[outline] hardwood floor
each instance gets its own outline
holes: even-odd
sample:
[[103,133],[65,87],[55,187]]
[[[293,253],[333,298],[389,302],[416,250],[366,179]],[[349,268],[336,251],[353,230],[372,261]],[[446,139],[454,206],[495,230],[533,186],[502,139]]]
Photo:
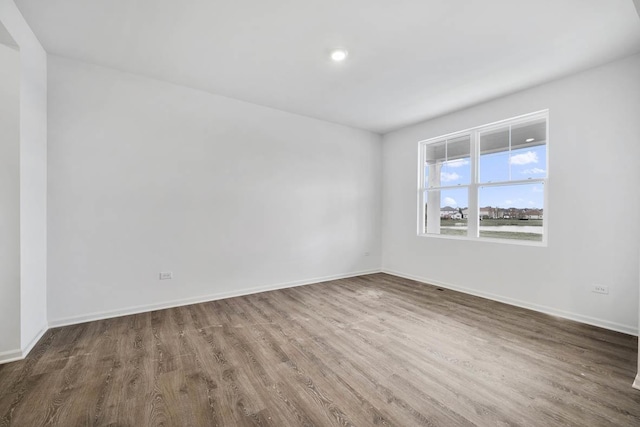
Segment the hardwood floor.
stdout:
[[571,425],[582,426],[640,426],[640,392],[631,388],[636,366],[637,338],[384,274],[376,274],[59,328],[48,331],[26,360],[0,366],[0,426],[203,426],[266,425],[275,426],[376,425],[481,426],[512,425],[535,426]]

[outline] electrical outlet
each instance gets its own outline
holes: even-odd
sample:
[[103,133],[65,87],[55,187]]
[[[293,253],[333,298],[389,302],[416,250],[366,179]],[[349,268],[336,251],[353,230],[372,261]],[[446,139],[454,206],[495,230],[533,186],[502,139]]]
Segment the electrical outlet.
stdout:
[[173,278],[173,276],[172,272],[160,272],[159,275],[159,280],[168,280]]
[[604,285],[594,284],[592,288],[592,292],[596,293],[605,294],[609,294],[609,287]]

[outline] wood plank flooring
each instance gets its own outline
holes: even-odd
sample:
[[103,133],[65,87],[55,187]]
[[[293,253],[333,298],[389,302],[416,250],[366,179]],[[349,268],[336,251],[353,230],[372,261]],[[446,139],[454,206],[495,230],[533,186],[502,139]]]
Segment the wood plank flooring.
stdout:
[[384,274],[376,274],[53,329],[46,334],[26,360],[0,366],[0,426],[331,426],[336,425],[521,426],[627,426],[640,425],[640,392],[631,388],[636,366],[637,338]]

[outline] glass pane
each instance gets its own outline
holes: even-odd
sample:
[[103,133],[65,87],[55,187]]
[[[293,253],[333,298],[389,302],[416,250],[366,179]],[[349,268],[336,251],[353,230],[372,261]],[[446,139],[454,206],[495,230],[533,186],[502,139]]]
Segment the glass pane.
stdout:
[[467,236],[468,202],[468,187],[463,188],[459,188],[439,190],[429,190],[425,192],[425,228],[427,233],[432,234],[450,235]]
[[546,144],[546,118],[540,118],[524,123],[517,124],[512,126],[511,143],[512,150],[534,146],[542,145]]
[[470,139],[469,135],[464,136],[427,145],[425,148],[425,186],[429,188],[444,186],[461,185],[465,185],[471,182]]
[[510,161],[511,167],[511,174],[512,180],[519,180],[537,178],[545,178],[547,174],[546,165],[546,144],[537,146],[515,150],[511,151]]
[[434,143],[425,146],[425,160],[427,164],[434,164],[438,162],[444,162],[446,159],[446,141],[443,141]]
[[547,161],[546,142],[546,120],[545,118],[513,126],[511,137],[511,154],[510,158],[511,172],[511,180],[517,180],[546,177],[546,165]]
[[479,233],[480,237],[525,240],[542,241],[543,235],[544,199],[544,188],[542,183],[534,183],[530,184],[509,185],[490,187],[479,187],[479,216],[480,220]]
[[506,181],[510,179],[509,171],[509,127],[486,132],[480,134],[479,182],[491,182]]
[[435,187],[440,186],[440,172],[442,168],[442,164],[446,161],[446,141],[434,143],[425,146],[425,187]]
[[471,182],[470,142],[470,135],[465,136],[447,141],[447,155],[440,174],[442,186],[461,185],[465,185]]

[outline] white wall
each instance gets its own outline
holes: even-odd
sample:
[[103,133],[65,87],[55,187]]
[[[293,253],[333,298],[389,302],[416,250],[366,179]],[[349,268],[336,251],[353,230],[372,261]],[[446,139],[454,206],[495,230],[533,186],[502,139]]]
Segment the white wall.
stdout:
[[[635,56],[525,91],[387,134],[383,143],[383,270],[553,313],[629,333],[638,333],[638,271],[640,223],[637,218],[640,209],[638,185],[640,181],[640,54]],[[484,242],[450,240],[416,236],[418,141],[444,134],[547,108],[550,112],[549,165],[549,205],[544,207],[549,226],[548,248]],[[590,287],[594,282],[610,286],[610,295],[592,294]]]
[[[380,269],[381,161],[381,137],[375,134],[266,108],[114,70],[49,56],[49,246],[48,305],[50,324],[57,325],[182,302],[219,297],[269,287]],[[174,280],[158,281],[159,271],[173,271]]]
[[19,160],[20,139],[19,128],[19,89],[20,55],[16,49],[0,44],[0,355],[20,349],[20,223]]
[[47,205],[47,75],[46,54],[35,38],[30,38],[20,44],[21,58],[20,110],[21,120],[20,130],[21,136],[20,162],[21,198],[21,318],[21,340],[23,351],[32,347],[47,327],[46,287],[47,273]]
[[[638,368],[638,377],[637,375],[636,380],[634,383],[634,387],[640,389],[640,341],[639,343],[639,347]],[[634,0],[634,3],[636,7],[637,12],[640,18],[640,0]],[[639,322],[639,328],[640,326],[640,320]],[[640,318],[640,314],[639,312],[639,316]],[[639,239],[640,241],[640,236]]]
[[[47,327],[46,286],[46,269],[47,265],[46,242],[46,209],[47,187],[46,175],[47,147],[47,102],[46,53],[20,13],[13,0],[0,0],[0,20],[10,35],[20,48],[20,158],[20,294],[19,299],[10,302],[20,309],[20,347],[14,353],[15,357],[21,357],[29,351]],[[0,356],[0,362],[11,359],[12,355]]]
[[[637,364],[638,364],[637,374],[633,383],[633,387],[640,390],[640,339],[638,344],[639,348]],[[640,15],[640,7],[638,11]],[[640,267],[640,263],[639,261],[639,265]],[[639,280],[639,284],[640,286],[640,282]],[[640,314],[639,312],[639,316],[640,318]],[[639,322],[639,326],[640,328],[640,324]]]

